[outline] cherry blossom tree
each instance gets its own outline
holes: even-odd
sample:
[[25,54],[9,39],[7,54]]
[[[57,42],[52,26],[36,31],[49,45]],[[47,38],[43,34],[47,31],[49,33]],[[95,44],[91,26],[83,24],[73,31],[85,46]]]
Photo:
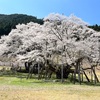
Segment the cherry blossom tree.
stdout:
[[[52,13],[53,14],[49,14],[46,18],[45,16],[44,21],[45,21],[43,25],[40,25],[36,23],[31,22],[26,24],[20,24],[16,26],[16,29],[13,29],[8,36],[2,36],[0,40],[0,56],[3,57],[7,57],[9,61],[10,59],[14,57],[17,61],[26,60],[33,58],[36,56],[41,55],[45,56],[47,52],[48,53],[52,55],[55,53],[58,53],[59,57],[59,58],[63,55],[63,63],[66,62],[69,64],[70,64],[76,61],[79,57],[83,56],[87,56],[92,58],[94,61],[98,61],[100,55],[99,52],[99,35],[100,33],[95,31],[94,30],[87,27],[88,23],[85,22],[81,19],[73,15],[72,15],[68,17],[64,15]],[[62,61],[59,60],[59,62],[62,62]],[[54,54],[56,55],[58,54]]]

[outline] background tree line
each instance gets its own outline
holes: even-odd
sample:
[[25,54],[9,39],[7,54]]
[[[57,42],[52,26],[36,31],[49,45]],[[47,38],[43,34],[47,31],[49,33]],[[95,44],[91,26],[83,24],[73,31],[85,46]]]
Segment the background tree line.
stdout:
[[20,23],[20,24],[24,23],[25,24],[30,22],[31,21],[36,23],[43,24],[43,19],[39,19],[36,17],[23,14],[14,14],[8,15],[0,14],[0,37],[3,35],[8,35],[12,29],[16,28],[16,25]]
[[96,31],[100,31],[100,25],[99,25],[95,24],[97,25],[87,26],[90,28],[94,29]]

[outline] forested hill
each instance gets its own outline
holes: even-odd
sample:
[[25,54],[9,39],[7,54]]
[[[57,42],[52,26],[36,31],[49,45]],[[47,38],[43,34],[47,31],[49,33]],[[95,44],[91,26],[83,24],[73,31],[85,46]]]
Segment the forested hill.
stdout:
[[36,17],[23,14],[14,14],[8,15],[0,14],[0,37],[3,35],[8,35],[11,30],[12,29],[17,28],[15,26],[20,23],[20,24],[24,23],[25,24],[30,22],[31,21],[36,23],[43,24],[43,19],[39,19]]
[[100,30],[100,25],[96,25],[98,24],[91,26],[88,27],[91,28],[94,30],[99,32]]

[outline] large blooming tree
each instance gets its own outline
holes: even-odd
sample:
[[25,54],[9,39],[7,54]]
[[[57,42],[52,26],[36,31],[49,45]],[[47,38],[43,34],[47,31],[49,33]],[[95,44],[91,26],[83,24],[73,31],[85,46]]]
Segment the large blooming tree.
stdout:
[[100,33],[95,31],[94,30],[87,27],[88,24],[81,19],[76,17],[77,16],[72,15],[69,17],[68,17],[64,15],[52,13],[45,17],[44,20],[45,21],[43,25],[40,25],[36,23],[31,22],[26,24],[20,24],[16,26],[16,29],[13,29],[8,36],[2,36],[0,40],[0,53],[1,61],[6,60],[3,58],[7,58],[6,61],[10,60],[14,60],[20,61],[28,59],[34,59],[35,57],[39,57],[39,55],[43,55],[45,57],[47,53],[51,54],[52,55],[51,59],[58,59],[59,62],[62,62],[62,58],[64,64],[66,62],[70,64],[74,62],[79,58],[83,56],[87,56],[91,58],[95,61],[98,61],[99,59],[100,54],[99,53],[99,45],[100,39],[99,41]]

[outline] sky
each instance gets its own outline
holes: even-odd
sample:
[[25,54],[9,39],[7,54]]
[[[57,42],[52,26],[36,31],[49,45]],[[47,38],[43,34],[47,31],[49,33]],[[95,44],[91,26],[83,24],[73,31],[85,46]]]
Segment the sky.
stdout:
[[58,13],[63,14],[67,16],[70,16],[68,15],[73,14],[80,18],[86,22],[87,22],[91,25],[95,25],[96,24],[100,25],[100,0],[0,0],[0,14],[13,14],[17,13],[20,14],[25,14],[35,16],[38,18],[43,18],[49,14],[52,13]]

